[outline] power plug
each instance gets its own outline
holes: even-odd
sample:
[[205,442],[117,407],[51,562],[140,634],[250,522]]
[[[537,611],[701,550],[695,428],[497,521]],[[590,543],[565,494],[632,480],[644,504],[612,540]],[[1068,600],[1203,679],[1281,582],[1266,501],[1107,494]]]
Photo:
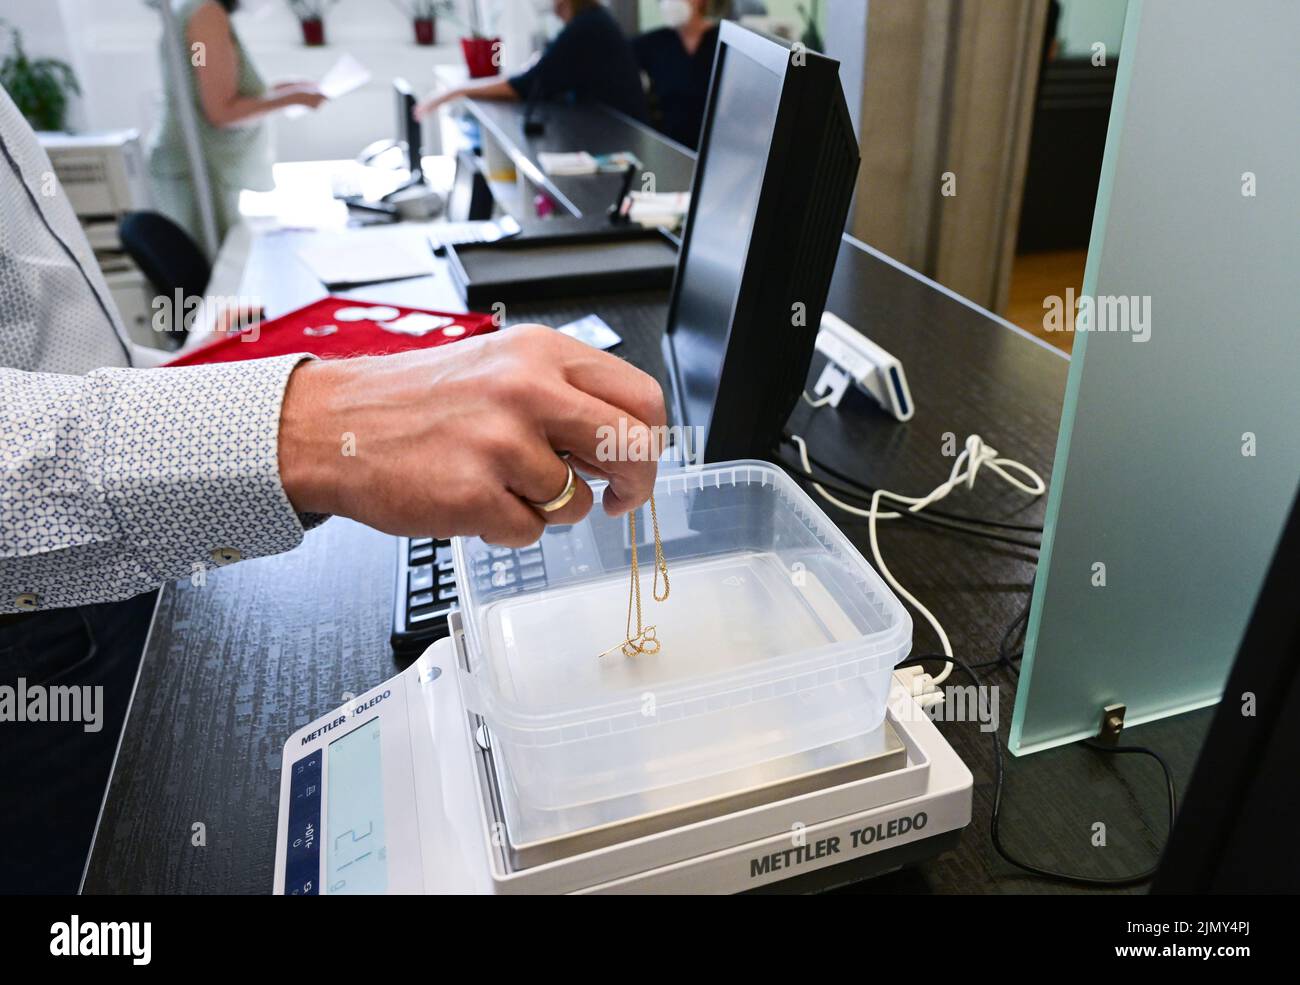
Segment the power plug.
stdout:
[[930,708],[943,704],[944,698],[942,690],[934,684],[932,676],[920,666],[910,666],[896,669],[894,675],[921,708]]

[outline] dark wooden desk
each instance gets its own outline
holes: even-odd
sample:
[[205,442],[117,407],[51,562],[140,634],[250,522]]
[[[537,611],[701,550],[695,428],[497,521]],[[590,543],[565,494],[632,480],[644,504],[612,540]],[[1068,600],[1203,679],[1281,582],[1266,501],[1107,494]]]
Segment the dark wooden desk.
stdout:
[[[162,592],[83,886],[87,892],[263,893],[272,887],[281,744],[297,727],[396,672],[387,641],[392,603],[394,552],[391,538],[337,518],[311,533],[296,551],[215,571],[202,589],[180,581]],[[852,392],[839,410],[798,407],[789,426],[806,437],[815,455],[867,482],[902,491],[928,490],[946,477],[951,463],[940,454],[948,432],[960,442],[971,433],[1049,476],[1068,364],[1062,355],[847,239],[841,248],[828,307],[903,360],[917,407],[913,421],[901,425]],[[1155,765],[1069,747],[1010,762],[1002,834],[1010,849],[1046,865],[1097,875],[1126,874],[1149,866],[1165,837],[1164,790]],[[972,661],[988,660],[1025,597],[1037,560],[1032,552],[918,526],[884,525],[880,540],[892,570],[941,618],[960,654]],[[987,837],[992,791],[990,739],[969,722],[940,727],[975,775],[974,818],[957,851],[848,890],[864,892],[1056,892],[1064,887],[1021,876],[995,856]],[[626,339],[618,353],[663,380],[660,345],[667,295],[656,292],[511,307],[510,319],[560,323],[594,310]],[[1162,751],[1181,783],[1188,777],[1209,719],[1209,710],[1133,729],[1129,738]],[[964,513],[1041,522],[1043,509],[989,481],[949,501]],[[443,272],[431,278],[357,290],[355,295],[378,301],[445,302],[449,282]],[[308,277],[268,276],[268,305],[282,310],[322,293]],[[270,272],[293,267],[293,234],[260,240],[250,261]],[[1015,676],[1005,670],[988,676],[999,688],[999,736],[1005,743],[1014,696]],[[829,510],[854,542],[866,550],[866,525]],[[936,649],[929,628],[917,620],[915,653]],[[1108,848],[1094,848],[1091,840],[1095,822],[1106,824]],[[205,826],[206,846],[192,845],[194,824]]]

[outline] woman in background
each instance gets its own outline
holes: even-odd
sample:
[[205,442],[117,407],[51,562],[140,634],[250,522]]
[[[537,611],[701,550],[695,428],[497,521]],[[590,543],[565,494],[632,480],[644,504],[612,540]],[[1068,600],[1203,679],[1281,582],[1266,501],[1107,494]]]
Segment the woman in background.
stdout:
[[[191,74],[193,104],[213,197],[219,238],[238,221],[239,192],[244,189],[271,190],[273,155],[264,117],[279,109],[298,104],[315,110],[326,99],[312,83],[290,82],[267,88],[231,25],[230,15],[236,8],[239,0],[163,0],[171,3],[183,37],[181,57]],[[150,169],[156,208],[184,228],[197,242],[201,242],[198,205],[179,116],[180,93],[168,91],[161,118],[149,141]],[[167,79],[168,41],[164,34],[162,49],[164,75]]]
[[665,135],[691,149],[696,149],[702,125],[719,31],[717,21],[711,15],[718,4],[709,0],[660,0],[660,11],[665,27],[642,34],[632,42],[640,68],[650,79],[652,108],[651,121]]
[[645,98],[635,57],[629,44],[613,17],[598,0],[553,0],[553,12],[566,25],[530,68],[506,79],[491,78],[426,97],[416,108],[416,119],[423,119],[445,102],[462,97],[529,101],[562,99],[576,102],[589,101],[601,102],[640,121],[647,119]]

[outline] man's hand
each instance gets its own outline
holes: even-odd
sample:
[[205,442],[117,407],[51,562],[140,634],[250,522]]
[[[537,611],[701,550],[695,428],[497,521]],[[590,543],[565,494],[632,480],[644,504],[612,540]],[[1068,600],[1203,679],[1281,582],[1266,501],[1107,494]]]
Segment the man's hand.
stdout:
[[[304,363],[291,375],[282,410],[279,443],[281,480],[292,504],[299,512],[340,513],[390,533],[417,536],[477,535],[494,544],[521,546],[536,542],[546,523],[572,524],[587,514],[593,502],[589,486],[579,480],[576,494],[563,509],[544,515],[528,505],[558,497],[565,485],[568,470],[556,451],[567,450],[579,471],[609,480],[603,507],[613,516],[629,511],[648,499],[656,476],[659,431],[666,421],[662,390],[652,378],[621,360],[543,326],[526,325],[444,347],[383,357]],[[612,459],[598,451],[607,434],[627,434],[627,447]]]

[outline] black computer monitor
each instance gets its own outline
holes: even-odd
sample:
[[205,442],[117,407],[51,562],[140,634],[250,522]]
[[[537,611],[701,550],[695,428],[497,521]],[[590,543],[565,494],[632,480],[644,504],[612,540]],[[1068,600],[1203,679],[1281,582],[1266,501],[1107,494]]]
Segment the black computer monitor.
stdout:
[[393,83],[397,115],[397,129],[395,139],[405,150],[410,177],[407,187],[423,182],[422,165],[422,136],[421,123],[414,118],[414,111],[418,101],[409,83],[404,78],[394,78]]
[[805,382],[859,164],[858,147],[838,76],[837,61],[723,21],[721,28],[678,266],[669,309],[665,347],[676,423],[703,437],[703,446],[690,449],[693,462],[770,457]]
[[453,185],[447,199],[446,216],[452,222],[479,221],[491,219],[494,209],[494,199],[491,189],[478,165],[475,155],[469,151],[463,150],[457,153]]

